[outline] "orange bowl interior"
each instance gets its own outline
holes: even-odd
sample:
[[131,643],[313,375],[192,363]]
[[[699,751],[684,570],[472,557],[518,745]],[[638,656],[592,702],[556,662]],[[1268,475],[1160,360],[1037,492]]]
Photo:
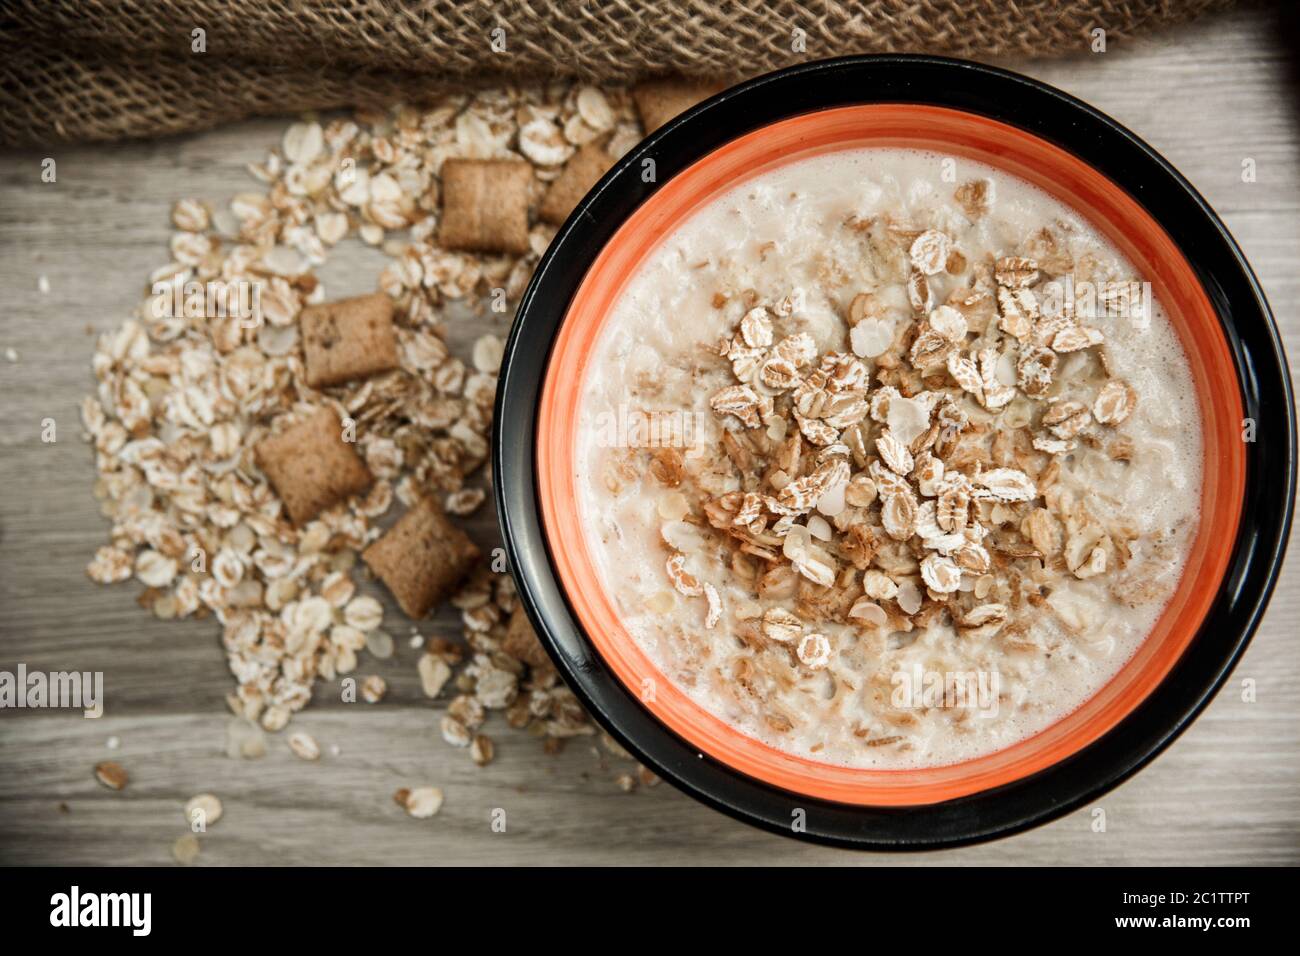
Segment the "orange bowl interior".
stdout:
[[[1008,784],[1065,759],[1115,728],[1164,678],[1193,639],[1223,577],[1236,536],[1245,478],[1245,450],[1238,434],[1243,416],[1238,380],[1221,324],[1193,270],[1165,230],[1125,191],[1085,162],[1032,134],[981,116],[944,108],[906,104],[868,104],[806,114],[772,124],[725,144],[668,181],[619,228],[584,277],[559,332],[547,370],[538,417],[536,469],[542,517],[558,578],[579,623],[607,665],[635,697],[644,680],[653,679],[658,695],[643,707],[693,747],[745,775],[794,793],[850,804],[880,806],[933,804]],[[783,753],[726,725],[672,685],[655,667],[624,628],[589,555],[579,512],[574,463],[581,387],[601,329],[625,285],[644,259],[696,210],[739,183],[787,163],[829,151],[864,147],[906,147],[983,162],[1026,180],[1079,212],[1113,242],[1150,284],[1183,343],[1199,398],[1205,455],[1200,524],[1181,580],[1163,615],[1136,654],[1112,680],[1074,712],[1039,733],[989,755],[959,763],[923,769],[867,770],[830,765]]]

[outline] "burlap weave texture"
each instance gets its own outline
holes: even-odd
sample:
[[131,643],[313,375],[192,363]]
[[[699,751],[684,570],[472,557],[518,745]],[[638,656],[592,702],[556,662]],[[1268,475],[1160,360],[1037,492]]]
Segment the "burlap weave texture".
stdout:
[[1086,53],[1098,28],[1112,44],[1231,5],[1234,0],[878,0],[871,2],[764,0],[556,0],[318,0],[314,3],[285,0],[5,0],[0,5],[0,135],[9,143],[120,139],[197,129],[249,115],[335,107],[424,96],[451,88],[516,79],[577,78],[620,83],[671,73],[715,79],[736,79],[820,57],[869,52],[924,52],[981,58]]

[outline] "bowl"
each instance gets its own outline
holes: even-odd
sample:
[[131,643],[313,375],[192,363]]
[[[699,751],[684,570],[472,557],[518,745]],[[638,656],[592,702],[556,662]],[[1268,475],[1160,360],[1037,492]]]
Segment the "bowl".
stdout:
[[[594,717],[640,760],[682,789],[722,811],[772,831],[836,845],[881,849],[933,848],[992,838],[1047,821],[1094,799],[1151,760],[1191,722],[1226,678],[1255,630],[1279,572],[1294,499],[1296,428],[1286,361],[1266,300],[1238,248],[1216,215],[1170,164],[1116,122],[1057,90],[1006,71],[946,58],[873,55],[822,61],[780,71],[722,92],[649,136],[599,182],[560,229],[520,303],[501,370],[493,453],[497,502],[509,561],[528,615],[560,671]],[[573,457],[581,381],[602,323],[636,266],[696,210],[737,183],[787,163],[832,150],[866,146],[911,147],[983,162],[1026,180],[1075,209],[1103,233],[1152,285],[1187,353],[1202,415],[1205,461],[1200,525],[1176,592],[1137,654],[1086,703],[1053,725],[996,753],[946,766],[909,770],[867,770],[828,765],[779,751],[724,724],[671,685],[627,634],[593,567],[578,515]]]

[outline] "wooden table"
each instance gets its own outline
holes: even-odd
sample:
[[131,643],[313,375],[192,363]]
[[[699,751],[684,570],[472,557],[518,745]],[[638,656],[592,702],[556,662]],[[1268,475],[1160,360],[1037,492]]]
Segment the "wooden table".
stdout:
[[[581,739],[553,758],[534,739],[491,721],[498,759],[483,770],[436,738],[439,707],[421,697],[401,615],[389,602],[389,627],[399,638],[396,658],[362,666],[387,678],[392,689],[382,705],[343,704],[330,686],[293,722],[331,748],[319,763],[300,762],[277,736],[261,761],[225,757],[226,693],[232,686],[213,621],[158,622],[134,604],[135,586],[97,587],[82,572],[106,530],[90,491],[94,477],[90,451],[80,438],[78,401],[91,387],[92,332],[116,327],[138,302],[151,269],[167,261],[168,213],[174,199],[194,195],[221,202],[251,185],[244,168],[277,141],[285,121],[255,121],[197,136],[128,145],[14,152],[0,157],[0,356],[12,348],[17,361],[0,363],[0,669],[105,671],[108,712],[96,721],[65,711],[0,711],[0,863],[141,864],[170,862],[171,842],[188,831],[182,805],[197,792],[216,792],[226,815],[202,839],[201,864],[650,863],[1294,863],[1300,860],[1300,563],[1291,561],[1260,631],[1229,685],[1189,732],[1144,772],[1102,800],[1107,832],[1094,832],[1090,807],[1032,832],[988,845],[903,859],[825,849],[762,833],[707,809],[666,784],[625,795],[613,781],[624,764]],[[1294,356],[1300,353],[1300,185],[1296,87],[1278,27],[1267,11],[1248,11],[1185,28],[1140,45],[1113,43],[1105,54],[1011,65],[1080,96],[1136,131],[1182,170],[1226,220],[1259,274]],[[372,290],[381,256],[358,248],[336,255],[323,274],[332,296]],[[396,787],[436,783],[446,791],[445,807],[433,820],[409,820],[390,798]],[[94,763],[112,758],[127,766],[132,782],[122,793],[105,790],[91,777]],[[57,160],[57,183],[41,182],[41,160]],[[1256,681],[1258,702],[1243,703],[1240,682]],[[57,442],[41,442],[42,420],[57,422]],[[492,832],[490,814],[507,810],[507,832]],[[1253,159],[1258,181],[1242,183],[1242,164]],[[487,542],[496,532],[484,514],[477,536]]]

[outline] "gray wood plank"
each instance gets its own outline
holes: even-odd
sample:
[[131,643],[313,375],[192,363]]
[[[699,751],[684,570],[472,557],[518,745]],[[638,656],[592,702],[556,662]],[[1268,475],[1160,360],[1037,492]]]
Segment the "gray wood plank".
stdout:
[[[82,572],[107,527],[91,495],[94,463],[79,437],[78,402],[91,386],[92,334],[118,325],[139,298],[149,271],[167,260],[168,212],[175,198],[193,194],[220,202],[251,185],[243,167],[276,141],[285,122],[262,119],[190,137],[106,148],[59,148],[57,184],[40,183],[41,151],[0,155],[0,353],[13,348],[19,360],[0,364],[0,668],[104,670],[108,712],[98,722],[67,713],[0,711],[0,863],[168,863],[170,842],[186,832],[182,803],[201,790],[220,794],[226,814],[202,839],[201,863],[460,863],[991,864],[1294,863],[1300,860],[1300,570],[1292,559],[1259,634],[1232,680],[1194,727],[1148,769],[1102,800],[1108,831],[1092,832],[1090,807],[1036,831],[993,844],[902,859],[817,848],[758,832],[703,807],[666,785],[623,795],[613,778],[626,764],[583,739],[553,757],[496,719],[487,728],[498,744],[498,760],[481,770],[436,738],[437,707],[420,696],[404,619],[379,588],[399,650],[393,660],[362,665],[390,680],[390,695],[381,705],[345,704],[325,685],[292,726],[313,732],[328,750],[318,765],[301,762],[274,735],[261,761],[232,760],[224,756],[225,694],[232,685],[212,621],[157,622],[135,605],[132,586],[97,587]],[[1164,152],[1217,208],[1242,245],[1271,299],[1292,356],[1300,353],[1300,133],[1291,68],[1269,11],[1249,10],[1095,55],[1009,65],[1053,83],[1110,113]],[[381,259],[356,245],[335,255],[323,275],[331,295],[372,289]],[[443,786],[447,804],[433,820],[411,821],[389,799],[397,786]],[[95,782],[90,768],[101,759],[118,759],[133,776],[127,790],[112,793]],[[490,318],[453,323],[453,340],[467,343]],[[491,832],[488,815],[497,807],[507,810],[507,832]],[[481,543],[493,541],[492,517],[484,513],[474,530]],[[57,443],[40,442],[41,420],[57,420]],[[1258,702],[1241,701],[1240,680],[1257,680]],[[455,631],[455,618],[446,614],[420,631]],[[1257,182],[1240,181],[1244,158],[1257,162]]]

